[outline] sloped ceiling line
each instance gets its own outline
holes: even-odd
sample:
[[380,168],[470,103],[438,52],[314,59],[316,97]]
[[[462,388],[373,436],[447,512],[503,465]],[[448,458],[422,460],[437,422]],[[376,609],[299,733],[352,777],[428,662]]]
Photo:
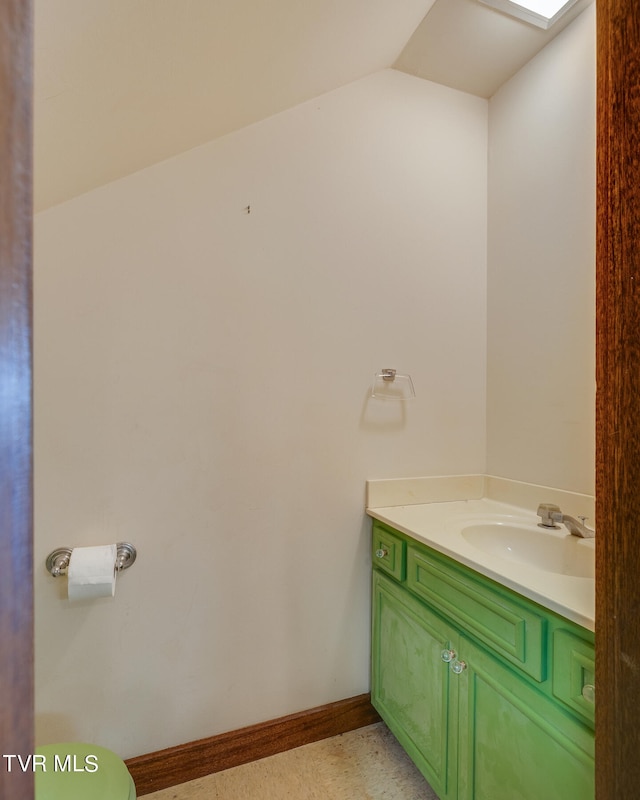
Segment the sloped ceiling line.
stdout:
[[36,212],[391,66],[421,77],[487,97],[500,84],[546,42],[545,33],[500,15],[475,0],[303,0],[51,0],[35,0],[34,196]]

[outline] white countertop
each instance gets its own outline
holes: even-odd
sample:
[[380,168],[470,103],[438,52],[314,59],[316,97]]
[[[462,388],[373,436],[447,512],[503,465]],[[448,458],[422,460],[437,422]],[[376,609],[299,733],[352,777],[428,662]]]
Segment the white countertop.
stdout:
[[[536,529],[539,518],[530,510],[486,498],[367,508],[367,514],[377,519],[534,601],[592,631],[595,626],[595,582],[593,578],[579,577],[551,572],[488,553],[470,543],[460,532],[468,525],[491,522],[502,524],[511,523]],[[575,539],[564,528],[555,535],[572,538],[571,547],[594,548],[594,540]]]

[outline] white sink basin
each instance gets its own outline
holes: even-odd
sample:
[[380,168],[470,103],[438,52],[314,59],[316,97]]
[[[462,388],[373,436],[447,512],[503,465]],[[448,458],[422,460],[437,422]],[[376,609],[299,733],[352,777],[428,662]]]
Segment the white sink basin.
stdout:
[[564,527],[558,530],[547,530],[529,525],[520,525],[512,523],[487,522],[468,525],[461,530],[462,535],[471,545],[489,554],[551,573],[576,577],[595,578],[595,553],[594,540],[584,540],[569,534]]

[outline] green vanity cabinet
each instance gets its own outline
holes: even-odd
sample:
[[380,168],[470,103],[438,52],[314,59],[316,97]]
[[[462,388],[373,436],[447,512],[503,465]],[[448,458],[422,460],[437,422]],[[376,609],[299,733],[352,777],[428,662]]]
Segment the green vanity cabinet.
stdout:
[[592,800],[594,795],[593,676],[593,634],[377,521],[373,524],[372,703],[442,800]]
[[593,733],[581,723],[573,719],[551,699],[540,695],[534,687],[486,651],[467,640],[459,645],[467,667],[460,676],[459,701],[458,800],[506,800],[544,798],[548,800],[589,800],[594,797],[593,756]]
[[455,696],[450,687],[453,677],[448,664],[441,660],[442,650],[451,645],[450,638],[457,634],[443,619],[376,570],[374,574],[373,602],[374,606],[372,702],[389,727],[442,800],[457,796],[451,782],[456,776],[452,773],[451,752],[455,752],[455,744],[449,741],[457,726],[450,719]]

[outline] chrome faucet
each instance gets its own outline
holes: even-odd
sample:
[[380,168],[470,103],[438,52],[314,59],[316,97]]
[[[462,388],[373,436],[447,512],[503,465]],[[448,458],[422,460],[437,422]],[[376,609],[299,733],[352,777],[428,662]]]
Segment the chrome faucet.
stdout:
[[553,504],[540,504],[536,513],[541,517],[541,522],[537,524],[544,528],[557,528],[560,526],[555,523],[561,523],[565,525],[571,534],[583,538],[595,538],[595,530],[587,527],[585,523],[586,517],[581,516],[577,519],[569,515],[563,514],[558,506]]

